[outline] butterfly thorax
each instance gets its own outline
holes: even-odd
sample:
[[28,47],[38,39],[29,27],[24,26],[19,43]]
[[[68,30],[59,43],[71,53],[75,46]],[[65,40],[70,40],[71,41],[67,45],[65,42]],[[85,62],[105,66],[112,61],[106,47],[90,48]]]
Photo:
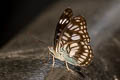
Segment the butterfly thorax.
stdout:
[[53,47],[48,47],[50,52],[51,52],[51,56],[52,55],[56,58],[62,61],[65,61],[64,57],[61,55],[62,53],[56,51],[56,49],[55,51]]
[[69,56],[68,54],[70,53],[66,52],[68,51],[63,48],[65,47],[61,47],[61,51],[60,52],[63,57],[64,57],[65,61],[69,63],[70,64],[74,65],[79,66],[79,65],[74,58]]
[[49,50],[54,57],[62,61],[66,61],[71,64],[74,65],[78,66],[79,65],[75,62],[77,61],[75,60],[68,55],[67,51],[63,50],[65,49],[61,47],[59,50],[59,51],[54,50],[54,48],[53,47],[49,47]]

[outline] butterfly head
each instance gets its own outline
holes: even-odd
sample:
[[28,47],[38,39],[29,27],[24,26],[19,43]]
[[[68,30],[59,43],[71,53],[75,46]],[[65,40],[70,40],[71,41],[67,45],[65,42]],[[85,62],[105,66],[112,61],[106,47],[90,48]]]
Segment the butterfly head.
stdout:
[[51,54],[54,55],[55,55],[55,51],[53,47],[51,46],[48,47],[48,48]]

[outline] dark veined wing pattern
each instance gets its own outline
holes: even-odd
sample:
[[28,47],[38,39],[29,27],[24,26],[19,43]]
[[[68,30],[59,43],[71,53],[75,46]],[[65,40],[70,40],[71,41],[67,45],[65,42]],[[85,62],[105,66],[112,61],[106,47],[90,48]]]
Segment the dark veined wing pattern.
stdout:
[[[85,66],[89,64],[90,63],[93,56],[91,47],[88,43],[90,42],[90,38],[88,33],[87,31],[87,27],[86,27],[87,25],[85,19],[81,16],[80,16],[72,17],[73,16],[67,18],[71,18],[66,20],[68,20],[70,21],[66,24],[61,26],[60,24],[59,27],[63,27],[62,31],[60,33],[59,37],[56,39],[59,39],[55,42],[57,42],[58,45],[59,43],[59,48],[61,48],[61,47],[66,51],[67,51],[69,57],[73,58],[74,59],[75,59],[78,64],[77,66]],[[66,18],[64,16],[64,21]],[[56,34],[58,34],[57,32],[59,31],[56,31]],[[61,23],[63,24],[66,22]],[[61,28],[57,29],[60,30],[60,29]]]
[[56,43],[57,43],[62,31],[63,31],[63,30],[70,21],[71,18],[73,14],[71,8],[70,10],[69,8],[65,10],[62,14],[60,18],[58,23],[57,24],[56,31],[55,31],[54,44],[54,49],[56,47]]

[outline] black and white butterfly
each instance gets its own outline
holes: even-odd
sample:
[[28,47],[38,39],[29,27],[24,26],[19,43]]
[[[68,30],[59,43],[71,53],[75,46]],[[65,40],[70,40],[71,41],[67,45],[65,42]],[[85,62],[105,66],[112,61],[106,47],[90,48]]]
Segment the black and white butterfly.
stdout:
[[67,63],[77,66],[84,66],[88,65],[91,61],[93,57],[93,55],[91,47],[88,43],[90,42],[90,38],[88,32],[87,33],[87,29],[86,25],[87,27],[86,20],[81,16],[77,16],[73,17],[73,14],[71,9],[70,8],[66,8],[68,9],[65,9],[61,16],[56,28],[54,40],[54,46],[52,47],[48,47],[50,52],[53,57],[53,67],[54,65],[54,58],[56,58],[62,61],[65,61],[66,62],[66,66],[69,71],[69,69]]

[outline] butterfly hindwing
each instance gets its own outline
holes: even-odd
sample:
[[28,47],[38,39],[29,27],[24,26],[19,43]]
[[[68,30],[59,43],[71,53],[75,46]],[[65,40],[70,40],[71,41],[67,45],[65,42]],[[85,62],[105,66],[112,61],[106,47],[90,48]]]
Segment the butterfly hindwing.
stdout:
[[91,61],[93,54],[92,56],[92,51],[91,46],[90,46],[83,41],[80,41],[76,42],[72,42],[69,46],[69,51],[70,49],[69,54],[69,55],[72,59],[73,57],[79,65],[80,66],[84,66],[88,65]]
[[57,43],[62,31],[63,31],[63,30],[70,21],[72,14],[72,10],[69,8],[65,9],[65,10],[62,14],[57,25],[55,33],[54,42],[54,48],[56,46],[56,42]]

